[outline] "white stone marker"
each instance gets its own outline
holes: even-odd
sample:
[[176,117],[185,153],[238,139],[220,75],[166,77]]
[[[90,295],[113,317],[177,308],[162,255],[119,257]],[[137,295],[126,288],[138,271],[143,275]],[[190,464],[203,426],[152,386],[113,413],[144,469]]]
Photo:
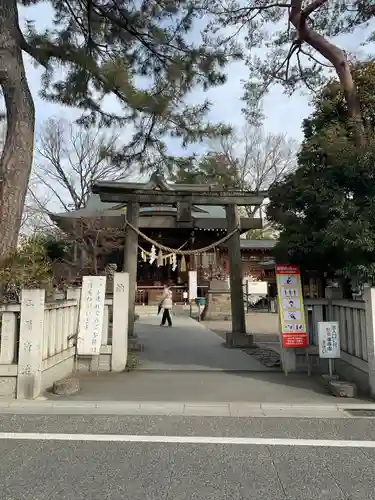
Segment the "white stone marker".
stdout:
[[129,297],[129,273],[124,273],[116,272],[114,275],[113,311],[112,340],[112,371],[121,372],[126,368],[128,352],[128,319]]
[[21,317],[19,347],[18,373],[17,386],[17,399],[34,399],[40,395],[41,387],[42,365],[42,352],[44,328],[44,318],[45,290],[37,289],[32,289],[28,290],[22,290],[21,299]]
[[100,351],[104,313],[104,308],[106,281],[106,276],[84,276],[82,282],[82,287],[77,345],[77,351],[79,355],[85,355],[98,356]]

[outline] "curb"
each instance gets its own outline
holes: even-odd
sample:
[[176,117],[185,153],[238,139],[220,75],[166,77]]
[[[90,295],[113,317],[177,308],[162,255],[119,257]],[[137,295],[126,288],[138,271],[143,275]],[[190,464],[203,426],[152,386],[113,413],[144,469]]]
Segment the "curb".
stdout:
[[215,417],[282,418],[286,417],[303,418],[357,418],[346,412],[350,410],[375,411],[375,403],[345,403],[316,405],[310,404],[249,403],[245,402],[210,403],[192,402],[134,402],[104,401],[58,401],[44,400],[22,401],[16,401],[0,402],[0,414],[21,414],[58,415],[110,415],[147,416]]

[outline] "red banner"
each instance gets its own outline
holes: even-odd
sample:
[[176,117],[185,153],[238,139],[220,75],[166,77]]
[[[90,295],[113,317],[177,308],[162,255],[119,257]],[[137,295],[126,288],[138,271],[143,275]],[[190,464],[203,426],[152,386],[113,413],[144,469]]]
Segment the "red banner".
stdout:
[[281,329],[282,343],[282,348],[300,348],[309,346],[309,342],[305,319],[300,270],[298,266],[286,265],[276,265],[276,272],[279,306],[279,312]]

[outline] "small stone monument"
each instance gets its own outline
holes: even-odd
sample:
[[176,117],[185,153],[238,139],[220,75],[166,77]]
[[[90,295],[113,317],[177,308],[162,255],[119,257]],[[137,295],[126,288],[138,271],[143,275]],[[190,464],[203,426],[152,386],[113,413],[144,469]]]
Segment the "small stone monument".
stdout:
[[204,320],[217,320],[222,319],[231,318],[231,300],[229,284],[227,279],[223,280],[219,279],[212,279],[210,282],[208,292],[208,298],[207,307],[204,316]]

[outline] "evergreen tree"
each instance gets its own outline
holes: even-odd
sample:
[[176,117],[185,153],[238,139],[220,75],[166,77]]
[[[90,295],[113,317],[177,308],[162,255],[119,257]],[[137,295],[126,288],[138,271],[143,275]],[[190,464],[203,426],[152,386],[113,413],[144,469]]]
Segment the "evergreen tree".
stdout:
[[353,72],[360,98],[362,122],[367,142],[360,147],[355,143],[353,130],[347,120],[347,103],[338,81],[332,80],[323,88],[314,101],[314,110],[310,117],[304,121],[304,139],[298,158],[298,169],[283,181],[273,185],[270,191],[269,217],[282,230],[276,250],[280,261],[290,261],[310,270],[320,270],[364,281],[369,280],[375,282],[375,146],[375,62],[357,65]]

